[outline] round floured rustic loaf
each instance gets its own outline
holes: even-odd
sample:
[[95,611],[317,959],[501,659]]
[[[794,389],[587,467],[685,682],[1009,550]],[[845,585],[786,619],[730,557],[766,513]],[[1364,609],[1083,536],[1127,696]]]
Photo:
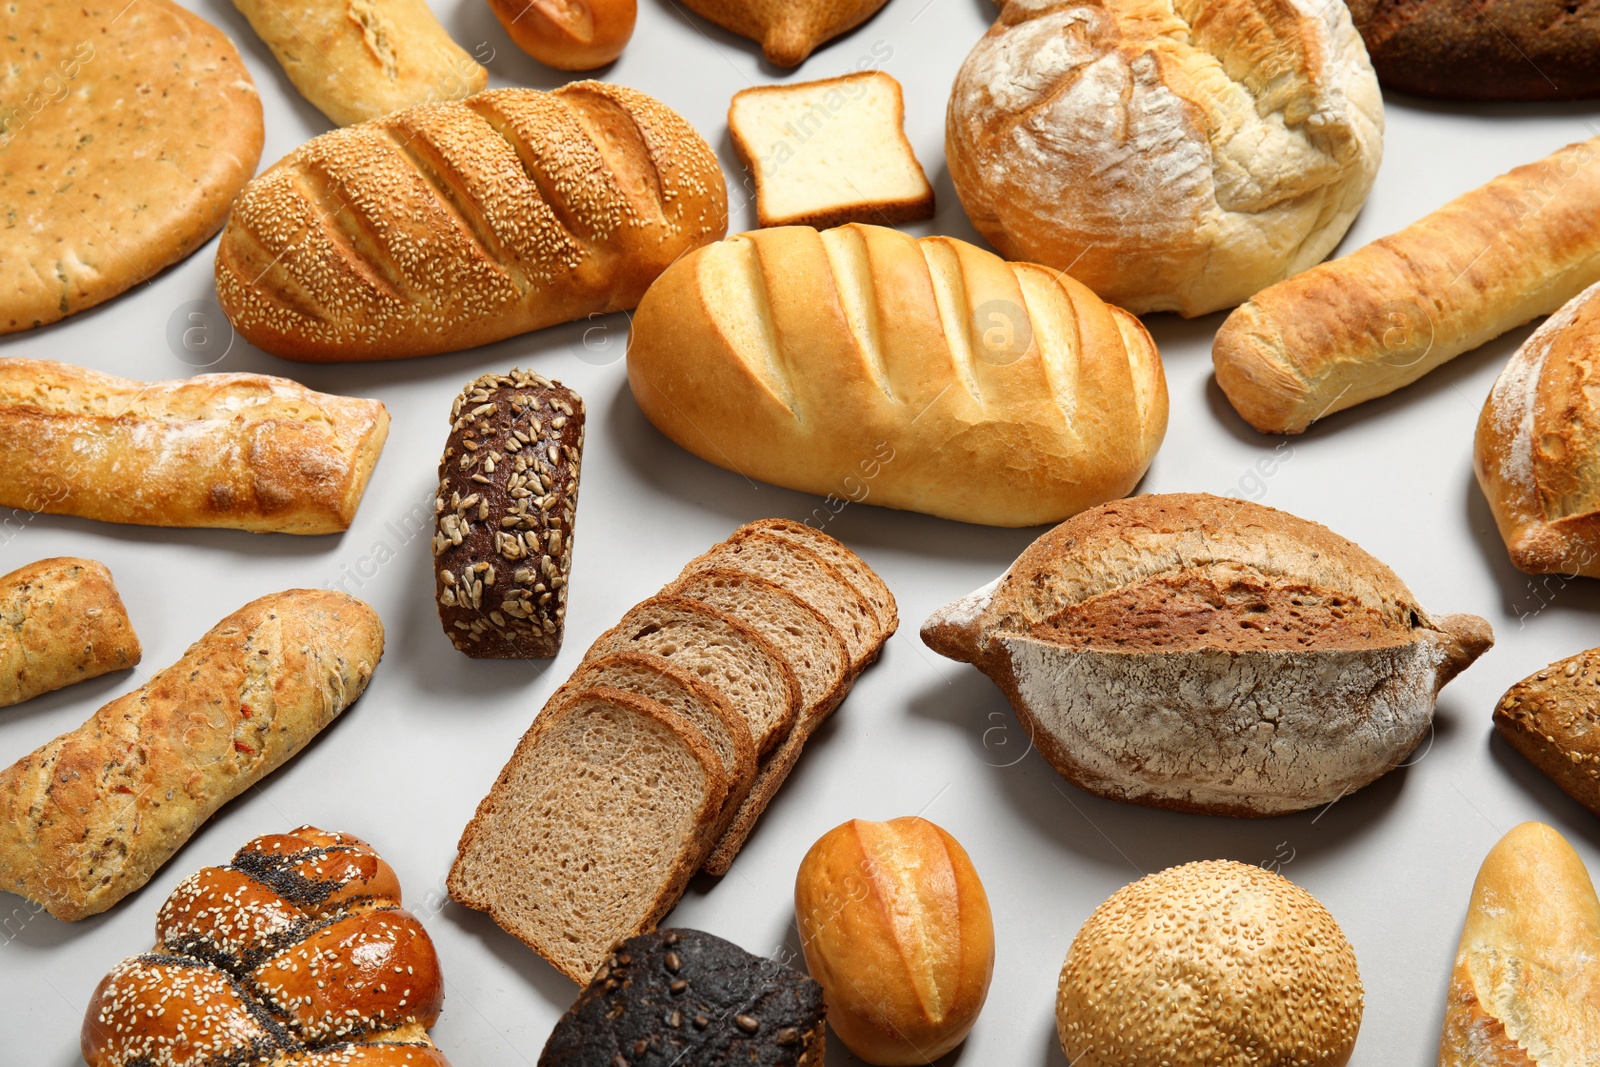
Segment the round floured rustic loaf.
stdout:
[[1542,324],[1513,355],[1484,404],[1476,432],[1474,468],[1513,563],[1525,572],[1600,575],[1600,404],[1600,287],[1596,284],[1575,297]]
[[1493,644],[1489,624],[1472,614],[1430,618],[1392,571],[1353,543],[1312,522],[1250,502],[1201,494],[1164,494],[1106,504],[1068,520],[1033,543],[999,581],[935,612],[922,627],[922,639],[937,652],[978,666],[1006,693],[1034,744],[1063,777],[1100,796],[1176,810],[1242,816],[1285,813],[1325,804],[1368,784],[1403,761],[1427,734],[1438,690]]
[[1320,262],[1342,238],[1370,188],[1381,158],[1383,115],[1378,82],[1343,2],[1245,0],[1002,0],[999,20],[968,56],[955,82],[947,116],[947,157],[956,190],[976,228],[1005,256],[1069,271],[1103,298],[1136,313],[1169,309],[1191,317],[1238,304],[1259,290]]

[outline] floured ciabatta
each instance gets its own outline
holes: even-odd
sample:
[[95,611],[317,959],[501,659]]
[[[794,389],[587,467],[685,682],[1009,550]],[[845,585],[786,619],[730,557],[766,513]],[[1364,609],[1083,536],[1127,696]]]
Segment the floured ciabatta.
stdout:
[[1066,270],[1106,300],[1138,313],[1171,309],[1189,317],[1236,305],[1259,290],[1322,261],[1347,230],[1371,187],[1381,158],[1383,115],[1378,82],[1344,3],[1258,0],[1000,0],[1000,19],[968,56],[954,84],[947,117],[947,157],[957,193],[977,229],[1005,256]]
[[923,641],[940,654],[975,664],[1002,688],[1040,751],[1067,780],[1100,796],[1176,810],[1242,816],[1280,814],[1329,803],[1371,782],[1406,759],[1427,733],[1438,691],[1494,643],[1488,623],[1473,615],[1428,616],[1393,572],[1353,543],[1310,521],[1252,503],[1202,494],[1161,494],[1115,502],[1080,514],[1036,540],[998,581],[935,612],[922,627]]

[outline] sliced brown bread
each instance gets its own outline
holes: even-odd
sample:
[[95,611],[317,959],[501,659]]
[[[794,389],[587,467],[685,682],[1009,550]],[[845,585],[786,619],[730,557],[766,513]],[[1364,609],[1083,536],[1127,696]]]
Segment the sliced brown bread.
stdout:
[[658,655],[714,686],[746,719],[759,754],[773,750],[789,732],[801,708],[801,689],[795,673],[778,649],[755,629],[724,612],[685,597],[658,595],[636,605],[617,625],[600,636],[585,655],[586,662],[615,652],[634,651]]
[[716,876],[724,875],[731,869],[732,863],[754,829],[757,821],[795,766],[804,746],[833,709],[802,716],[781,745],[763,760],[754,784],[731,818],[720,839],[714,845],[701,868],[707,873]]
[[722,835],[753,786],[759,768],[758,753],[747,721],[713,686],[661,656],[637,652],[620,652],[582,663],[562,688],[563,694],[605,686],[650,698],[682,716],[699,730],[718,757],[730,787],[720,816],[704,833],[713,845]]
[[682,716],[653,700],[610,687],[573,692],[547,706],[535,721],[463,833],[447,883],[450,897],[463,905],[487,912],[505,930],[522,940],[575,982],[586,983],[618,940],[648,931],[675,905],[706,850],[703,830],[720,812],[728,786],[717,755],[697,729]]
[[795,673],[802,689],[801,719],[822,709],[832,710],[843,699],[855,674],[842,636],[818,611],[775,583],[757,575],[731,569],[713,568],[682,576],[666,588],[664,593],[688,598],[725,612],[756,630],[774,644]]
[[810,549],[772,533],[750,532],[746,527],[689,563],[679,578],[707,569],[729,569],[761,576],[788,591],[821,614],[839,632],[846,644],[853,667],[857,671],[875,659],[883,638],[883,628],[871,603],[855,590],[845,574]]
[[763,533],[775,536],[810,549],[841,572],[853,588],[872,606],[879,621],[882,636],[885,640],[897,630],[899,621],[896,600],[885,582],[863,559],[837,539],[803,523],[785,518],[771,518],[748,524],[733,535]]

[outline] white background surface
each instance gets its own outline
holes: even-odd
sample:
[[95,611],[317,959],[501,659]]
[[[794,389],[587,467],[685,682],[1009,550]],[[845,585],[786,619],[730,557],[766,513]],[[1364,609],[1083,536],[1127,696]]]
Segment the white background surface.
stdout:
[[[115,962],[150,946],[155,912],[174,884],[201,865],[223,863],[247,838],[308,822],[366,837],[390,860],[438,945],[449,990],[435,1038],[457,1067],[530,1065],[577,988],[483,916],[446,902],[442,886],[459,833],[533,715],[599,632],[744,520],[810,514],[818,499],[750,482],[686,455],[648,426],[628,394],[621,360],[627,320],[615,315],[458,354],[404,362],[322,366],[284,363],[238,342],[214,369],[284,374],[319,389],[381,398],[394,416],[390,439],[354,526],[345,536],[312,538],[121,527],[41,515],[0,544],[0,572],[56,553],[95,557],[110,565],[146,650],[140,670],[98,679],[0,712],[0,762],[18,758],[173,661],[214,623],[252,598],[288,587],[344,584],[377,607],[388,629],[388,651],[366,695],[295,761],[222,811],[141,891],[100,917],[67,925],[0,894],[0,1063],[71,1067],[86,998]],[[1525,329],[1465,356],[1404,392],[1332,418],[1290,441],[1259,436],[1233,414],[1210,378],[1209,343],[1222,315],[1190,322],[1158,315],[1147,321],[1165,356],[1171,399],[1171,428],[1142,490],[1235,492],[1325,523],[1391,564],[1432,612],[1474,611],[1493,621],[1499,644],[1442,694],[1435,733],[1408,767],[1324,811],[1254,822],[1185,816],[1105,802],[1068,787],[1027,745],[1001,696],[976,670],[935,657],[915,636],[930,610],[994,577],[1039,531],[996,530],[854,505],[827,527],[879,569],[899,599],[902,629],[815,741],[725,879],[697,879],[669,922],[705,928],[757,952],[797,951],[790,897],[796,864],[815,838],[843,820],[921,813],[950,830],[971,853],[993,903],[999,955],[987,1008],[966,1046],[941,1062],[978,1067],[1064,1063],[1052,1021],[1056,973],[1073,936],[1095,905],[1138,875],[1201,857],[1273,863],[1329,906],[1355,946],[1368,998],[1355,1064],[1433,1064],[1447,979],[1471,884],[1482,857],[1502,833],[1527,818],[1552,822],[1599,871],[1600,824],[1492,735],[1491,708],[1507,686],[1552,660],[1599,643],[1597,584],[1525,577],[1510,566],[1470,471],[1471,436],[1483,397]],[[565,649],[553,663],[472,662],[451,649],[435,617],[427,536],[406,540],[402,520],[431,494],[453,395],[473,376],[517,364],[566,381],[587,398],[589,422]],[[914,230],[973,238],[943,166],[943,113],[956,67],[991,19],[989,0],[893,0],[874,21],[823,49],[793,75],[764,65],[755,46],[659,0],[643,0],[633,45],[603,77],[649,91],[686,115],[719,151],[732,188],[735,231],[755,223],[724,124],[728,98],[746,85],[830,76],[877,62],[904,83],[909,135],[940,196],[938,218]],[[1385,164],[1344,250],[1394,230],[1504,170],[1596,132],[1600,109],[1575,105],[1466,107],[1390,98]],[[214,243],[149,284],[53,327],[0,339],[0,355],[57,359],[146,380],[193,374],[165,338],[175,308],[211,297]],[[186,0],[237,42],[266,104],[264,166],[326,127],[226,0]],[[433,0],[444,24],[469,52],[488,46],[493,84],[550,87],[559,81],[512,46],[483,0]],[[831,1038],[829,1064],[857,1062]]]

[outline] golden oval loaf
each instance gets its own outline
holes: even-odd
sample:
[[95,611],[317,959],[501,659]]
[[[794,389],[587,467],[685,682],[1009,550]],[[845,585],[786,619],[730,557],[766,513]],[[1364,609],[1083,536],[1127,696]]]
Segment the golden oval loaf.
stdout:
[[40,904],[58,919],[74,920],[100,913],[139,888],[221,807],[298,753],[363,692],[383,651],[383,626],[369,605],[341,592],[299,589],[258,598],[218,623],[174,664],[152,676],[142,687],[107,704],[82,726],[51,741],[0,773],[0,887]]
[[238,199],[218,247],[216,273],[219,301],[243,338],[280,357],[310,361],[402,358],[467,348],[585,316],[633,308],[651,282],[678,257],[726,232],[726,187],[714,153],[683,117],[647,95],[619,86],[585,80],[547,93],[524,89],[491,90],[461,101],[416,107],[317,137],[249,183]]
[[1159,354],[1140,322],[1065,275],[1033,265],[1008,263],[965,242],[939,236],[918,240],[892,229],[853,224],[822,232],[796,225],[739,235],[683,257],[650,289],[634,317],[628,357],[629,384],[643,412],[667,436],[710,463],[789,488],[995,526],[1023,526],[1055,521],[1129,492],[1144,474],[1166,430],[1168,396]]
[[560,70],[592,70],[615,61],[631,39],[637,16],[636,0],[488,0],[490,6],[507,32],[521,49],[540,62]]
[[938,610],[922,625],[922,638],[935,652],[979,667],[1006,694],[1032,742],[1059,773],[1079,787],[1106,798],[1183,811],[1239,816],[1275,815],[1330,803],[1395,768],[1427,736],[1438,691],[1494,643],[1487,621],[1467,614],[1430,617],[1392,570],[1351,542],[1314,522],[1246,501],[1203,494],[1152,494],[1107,504],[1065,522],[1033,542],[999,580]]
[[798,66],[821,44],[860,25],[884,6],[887,0],[684,0],[685,5],[702,16],[730,31],[761,43],[764,57],[774,65],[788,67]]
[[57,557],[35,561],[0,578],[0,706],[9,706],[68,685],[136,665],[142,656],[141,646],[107,566],[97,561],[72,557]]
[[1275,873],[1232,860],[1190,863],[1149,875],[1117,891],[1091,915],[1073,942],[1060,974],[1057,997],[1057,1033],[1073,1067],[1343,1067],[1351,1057],[1363,1015],[1363,990],[1353,949],[1331,914],[1313,896]]
[[1138,313],[1167,310],[1193,317],[1237,304],[1259,290],[1320,262],[1345,234],[1371,187],[1381,159],[1384,118],[1379,84],[1344,3],[1264,0],[1001,0],[998,20],[965,60],[952,88],[946,123],[946,152],[953,184],[974,225],[1004,256],[1066,269],[1104,298]]
[[1600,575],[1600,395],[1595,384],[1600,372],[1600,285],[1592,285],[1544,322],[1513,355],[1484,403],[1475,439],[1474,470],[1514,564],[1525,572]]
[[965,1040],[983,1007],[994,968],[993,924],[987,896],[965,850],[944,830],[922,818],[904,817],[881,823],[853,820],[833,829],[814,844],[801,863],[794,889],[797,923],[808,968],[825,990],[829,1023],[851,1051],[868,1063],[887,1066],[931,1064]]
[[350,527],[387,436],[390,418],[382,402],[315,392],[289,379],[253,374],[209,374],[165,382],[138,382],[55,362],[0,358],[0,507],[142,525],[221,528],[309,535],[339,532]]

